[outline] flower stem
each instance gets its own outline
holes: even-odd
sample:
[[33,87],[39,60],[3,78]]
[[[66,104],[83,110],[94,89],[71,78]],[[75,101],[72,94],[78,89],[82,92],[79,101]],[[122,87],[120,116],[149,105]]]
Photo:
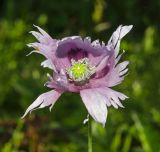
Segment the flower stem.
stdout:
[[91,117],[89,115],[88,120],[88,152],[92,152],[92,126]]

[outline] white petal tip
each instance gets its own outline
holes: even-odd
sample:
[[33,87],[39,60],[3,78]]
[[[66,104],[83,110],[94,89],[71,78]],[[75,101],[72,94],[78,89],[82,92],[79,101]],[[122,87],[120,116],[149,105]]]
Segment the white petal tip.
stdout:
[[30,51],[30,53],[25,56],[28,56],[32,54]]
[[32,43],[26,44],[28,47],[32,47],[33,46]]
[[27,114],[26,111],[23,116],[22,115],[21,119],[24,119]]
[[127,25],[125,26],[121,26],[121,28],[126,27],[124,28],[128,29],[128,33],[133,27],[133,25]]
[[52,104],[49,108],[50,113],[52,110],[52,106],[53,108]]
[[133,26],[134,25],[129,25],[129,29],[130,27],[132,30]]
[[119,107],[124,108],[126,108],[122,105]]
[[38,26],[34,24],[32,25],[37,28]]
[[26,55],[27,56],[31,55],[33,52],[32,50],[31,52]]
[[35,31],[29,31],[29,34],[31,34]]
[[49,108],[50,113],[54,105],[54,103],[52,103]]
[[125,53],[127,51],[123,50],[122,53]]

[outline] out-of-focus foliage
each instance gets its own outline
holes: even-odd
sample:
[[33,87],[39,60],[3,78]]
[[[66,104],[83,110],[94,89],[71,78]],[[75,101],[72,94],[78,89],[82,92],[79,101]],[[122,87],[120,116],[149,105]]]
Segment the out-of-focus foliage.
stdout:
[[121,47],[126,51],[123,58],[130,60],[129,72],[123,84],[115,88],[127,94],[130,98],[123,103],[126,108],[117,110],[110,108],[107,123],[105,128],[94,122],[93,125],[93,146],[94,152],[160,152],[160,61],[160,0],[122,0],[124,1],[112,0],[108,1],[102,0],[38,0],[20,0],[1,0],[0,3],[0,151],[5,152],[78,152],[87,151],[87,126],[82,124],[87,114],[85,109],[78,94],[65,93],[58,101],[54,107],[51,113],[46,109],[35,111],[29,116],[22,121],[20,118],[27,107],[39,94],[48,90],[43,85],[47,79],[46,73],[50,71],[39,66],[44,57],[34,54],[28,57],[24,56],[31,51],[25,45],[35,40],[28,32],[34,29],[33,24],[38,25],[50,33],[53,37],[58,38],[71,35],[91,36],[94,39],[99,38],[100,40],[107,41],[111,34],[119,24],[134,24],[133,30],[123,39]]

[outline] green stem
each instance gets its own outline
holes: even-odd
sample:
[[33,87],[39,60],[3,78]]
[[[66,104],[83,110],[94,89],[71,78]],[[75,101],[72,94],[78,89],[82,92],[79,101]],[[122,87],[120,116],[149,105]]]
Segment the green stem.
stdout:
[[91,117],[89,115],[88,120],[88,152],[92,152],[92,126]]

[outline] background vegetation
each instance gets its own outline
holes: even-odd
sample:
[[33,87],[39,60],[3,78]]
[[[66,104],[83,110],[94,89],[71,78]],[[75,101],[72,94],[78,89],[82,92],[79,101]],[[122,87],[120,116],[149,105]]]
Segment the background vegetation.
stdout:
[[133,30],[123,39],[121,47],[126,51],[124,58],[130,61],[129,67],[130,71],[123,84],[114,88],[127,94],[130,98],[123,103],[126,108],[117,110],[110,108],[107,123],[105,128],[96,123],[93,123],[94,148],[94,152],[160,152],[160,10],[160,0],[125,0],[121,1],[115,0],[25,0],[0,0],[0,152],[83,152],[87,151],[87,126],[82,124],[87,114],[85,109],[78,94],[65,93],[59,100],[54,107],[51,113],[46,109],[36,111],[22,121],[20,118],[29,104],[39,95],[48,90],[43,85],[47,79],[46,73],[50,71],[39,66],[41,61],[45,58],[36,54],[26,57],[30,50],[25,45],[35,40],[28,32],[34,30],[33,24],[38,25],[47,31],[55,38],[60,38],[71,35],[91,36],[93,40],[98,38],[106,42],[118,25],[122,24],[126,25],[133,24],[134,26]]

